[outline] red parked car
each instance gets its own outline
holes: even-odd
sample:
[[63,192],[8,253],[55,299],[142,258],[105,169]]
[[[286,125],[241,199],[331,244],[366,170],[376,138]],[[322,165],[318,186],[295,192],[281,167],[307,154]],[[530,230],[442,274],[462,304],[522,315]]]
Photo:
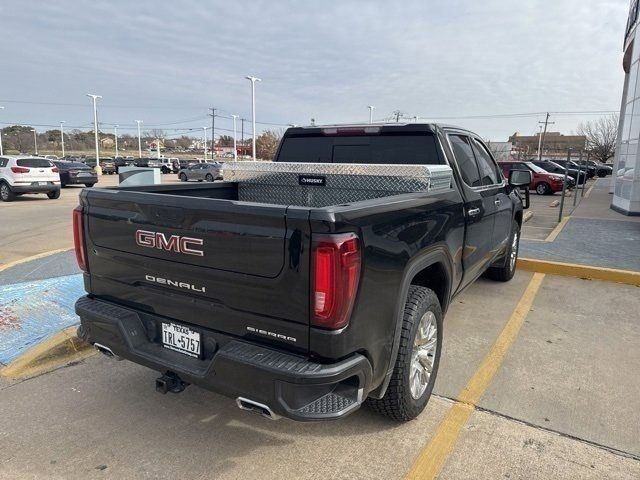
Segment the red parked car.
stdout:
[[[530,162],[526,161],[504,161],[498,163],[503,173],[504,177],[508,179],[510,170],[514,169],[519,170],[530,170],[532,173],[532,181],[529,187],[531,190],[535,190],[537,194],[542,195],[552,194],[562,190],[564,176],[554,173],[550,173]],[[567,176],[567,187],[571,188],[575,186],[575,178]]]

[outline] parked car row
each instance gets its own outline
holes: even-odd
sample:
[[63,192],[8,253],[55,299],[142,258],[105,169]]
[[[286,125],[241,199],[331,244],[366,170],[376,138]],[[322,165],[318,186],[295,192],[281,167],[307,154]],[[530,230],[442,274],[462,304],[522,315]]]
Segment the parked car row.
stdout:
[[529,188],[539,194],[542,195],[552,194],[556,192],[562,191],[565,174],[567,174],[567,187],[572,188],[578,185],[582,185],[587,180],[596,176],[603,177],[612,174],[613,167],[590,160],[582,163],[581,165],[571,160],[557,160],[506,161],[499,162],[505,177],[508,178],[510,169],[527,170],[532,172],[532,181]]

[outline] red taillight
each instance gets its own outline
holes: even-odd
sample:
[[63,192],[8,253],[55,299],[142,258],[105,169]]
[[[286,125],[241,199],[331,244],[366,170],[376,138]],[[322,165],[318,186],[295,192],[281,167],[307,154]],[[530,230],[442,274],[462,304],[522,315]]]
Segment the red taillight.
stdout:
[[314,236],[313,240],[312,259],[312,324],[323,328],[338,329],[344,327],[349,321],[358,287],[361,261],[360,248],[358,237],[352,233],[342,234]]
[[29,168],[21,167],[11,167],[11,171],[14,173],[26,173],[30,172],[30,170]]
[[87,273],[86,248],[85,246],[83,212],[82,207],[78,206],[73,211],[73,234],[76,257],[79,268],[83,271]]
[[59,172],[59,169],[57,167],[53,167],[51,170],[52,172],[57,173]]

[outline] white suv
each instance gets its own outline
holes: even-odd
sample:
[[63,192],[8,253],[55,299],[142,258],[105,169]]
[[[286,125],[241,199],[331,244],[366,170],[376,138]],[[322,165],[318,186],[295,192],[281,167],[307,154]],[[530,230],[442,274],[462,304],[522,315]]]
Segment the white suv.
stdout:
[[4,156],[0,158],[0,199],[6,202],[14,200],[17,195],[29,193],[46,193],[49,199],[57,199],[60,195],[60,178],[57,167],[48,160],[44,158],[12,156]]

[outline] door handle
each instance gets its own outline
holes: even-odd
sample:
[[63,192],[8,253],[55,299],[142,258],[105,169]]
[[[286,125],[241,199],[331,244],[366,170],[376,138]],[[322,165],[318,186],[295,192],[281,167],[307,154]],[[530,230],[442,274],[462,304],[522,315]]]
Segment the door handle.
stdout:
[[494,204],[497,206],[501,204],[501,200],[500,199],[496,199],[495,201],[494,199]]
[[467,213],[468,213],[469,216],[475,216],[479,214],[480,212],[480,208],[471,208],[473,209],[469,209]]

